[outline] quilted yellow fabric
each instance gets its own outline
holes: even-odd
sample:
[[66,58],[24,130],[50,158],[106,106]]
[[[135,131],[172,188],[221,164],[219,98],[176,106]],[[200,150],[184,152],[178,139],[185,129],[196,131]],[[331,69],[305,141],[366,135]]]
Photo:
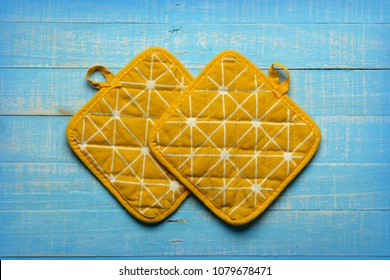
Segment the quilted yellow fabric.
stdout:
[[[152,155],[147,144],[148,135],[155,122],[171,104],[185,89],[193,79],[191,75],[179,61],[166,50],[159,48],[151,48],[141,53],[117,74],[113,75],[105,68],[101,66],[93,67],[87,72],[87,78],[93,86],[101,89],[71,120],[67,129],[67,139],[71,148],[81,160],[128,211],[139,220],[146,222],[157,222],[167,217],[182,203],[189,193]],[[89,74],[99,69],[108,81],[98,82],[89,80]]]
[[[149,137],[149,145],[158,160],[169,170],[221,219],[233,225],[242,225],[252,220],[267,208],[270,204],[311,159],[317,149],[320,139],[320,132],[313,120],[286,95],[289,85],[289,77],[281,83],[273,65],[271,65],[268,77],[248,60],[235,51],[224,51],[209,63],[198,77],[164,114],[155,125]],[[289,76],[288,70],[279,64],[275,63],[283,68]]]

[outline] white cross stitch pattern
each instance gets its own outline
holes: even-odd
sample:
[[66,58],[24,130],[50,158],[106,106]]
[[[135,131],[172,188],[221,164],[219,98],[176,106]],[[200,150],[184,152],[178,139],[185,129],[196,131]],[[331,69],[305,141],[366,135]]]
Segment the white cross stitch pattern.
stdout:
[[226,56],[201,79],[193,91],[157,132],[156,140],[160,153],[177,169],[220,210],[233,219],[240,219],[249,215],[259,205],[264,202],[299,163],[310,149],[314,138],[312,129],[280,99],[273,94],[263,78],[258,75],[234,57]]
[[151,128],[160,116],[187,86],[189,81],[164,54],[156,52],[143,59],[120,80],[121,87],[110,89],[80,121],[75,128],[76,133],[74,137],[80,150],[111,183],[120,194],[140,213],[146,217],[156,217],[167,210],[183,192],[185,188],[155,159],[147,145],[147,139]]

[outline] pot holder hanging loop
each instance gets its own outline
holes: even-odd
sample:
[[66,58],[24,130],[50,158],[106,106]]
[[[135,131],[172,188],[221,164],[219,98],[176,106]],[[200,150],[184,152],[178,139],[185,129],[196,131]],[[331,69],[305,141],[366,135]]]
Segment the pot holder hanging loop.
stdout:
[[[113,75],[105,66],[93,66],[87,72],[86,77],[89,83],[100,91],[80,110],[76,113],[69,123],[67,129],[67,139],[72,150],[122,205],[129,212],[139,220],[150,223],[160,221],[173,213],[189,194],[188,190],[175,179],[173,175],[162,166],[151,153],[147,143],[148,136],[153,126],[157,120],[170,105],[183,91],[193,79],[191,75],[181,63],[169,52],[160,48],[149,48],[138,55],[117,74]],[[89,76],[96,71],[100,71],[107,81],[93,81]]]
[[[275,63],[272,63],[270,67],[269,66],[268,74],[271,80],[273,86],[278,94],[277,93],[278,97],[280,97],[286,93],[289,89],[290,83],[290,75],[288,69],[282,64],[277,62],[273,62]],[[286,79],[282,82],[280,81],[280,77],[278,73],[275,69],[275,65],[279,67],[284,71],[286,75]]]
[[[235,51],[224,51],[211,61],[180,97],[170,107],[155,125],[149,137],[149,145],[158,160],[170,171],[217,216],[228,223],[235,225],[241,225],[251,221],[264,211],[307,164],[319,146],[320,132],[314,121],[285,94],[289,87],[289,73],[286,67],[276,62],[271,65],[268,76],[247,59]],[[275,66],[279,67],[285,71],[287,78],[281,82]]]
[[[97,65],[98,66],[94,66],[90,67],[86,73],[86,78],[90,85],[95,88],[98,89],[110,87],[114,87],[115,88],[120,86],[119,80],[116,79],[114,74],[111,73],[107,68],[103,66]],[[90,78],[90,75],[98,71],[103,75],[106,80],[107,81],[95,81]]]

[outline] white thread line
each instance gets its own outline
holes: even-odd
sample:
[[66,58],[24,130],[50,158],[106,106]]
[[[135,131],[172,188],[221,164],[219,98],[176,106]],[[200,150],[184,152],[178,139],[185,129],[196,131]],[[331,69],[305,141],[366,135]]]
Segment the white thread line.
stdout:
[[[210,141],[211,137],[220,129],[222,125],[225,125],[222,122],[214,131],[214,132],[209,135],[211,136],[207,136],[205,133],[206,140],[201,143],[200,146],[193,152],[196,153],[208,140]],[[222,94],[217,94],[210,102],[197,116],[201,115],[204,111],[207,108],[214,102],[217,97],[221,95]],[[227,118],[228,119],[234,115],[238,109],[237,107],[236,110],[231,113]],[[172,142],[166,146],[162,151],[163,153],[174,141],[170,141]],[[187,130],[187,126],[186,125],[180,133],[179,132],[180,135],[176,137],[175,141],[183,132],[186,128]],[[187,159],[183,162],[182,162],[178,168],[180,168],[189,160]],[[201,133],[204,133],[199,127],[195,125]],[[220,149],[216,146],[214,142],[211,143],[220,151]],[[248,130],[246,134],[249,132]]]
[[[125,110],[128,106],[134,102],[135,104],[136,102],[134,101],[146,91],[146,89],[144,89],[137,94],[134,98],[127,92],[128,91],[124,89],[129,96],[131,96],[130,98],[131,100],[121,108],[120,113]],[[138,103],[135,105],[143,112],[144,112],[142,108],[138,105]]]
[[184,127],[184,129],[182,129],[176,137],[172,140],[171,141],[162,151],[164,153],[166,149],[170,148],[171,145],[184,133],[187,128],[188,130],[188,127]]
[[[182,88],[184,86],[173,85],[159,84],[155,84],[155,87],[167,88],[172,89],[178,88]],[[146,88],[147,84],[146,83],[140,82],[127,82],[121,81],[123,82],[119,82],[122,84],[129,85],[136,85],[145,86]]]
[[103,101],[110,110],[112,113],[113,109],[112,108],[109,104],[105,99],[106,98],[102,98]]
[[162,61],[156,54],[156,58],[161,62],[159,63],[162,63],[165,68],[166,66],[166,68],[170,73],[177,83],[178,84],[180,85],[180,81],[178,80],[176,76],[166,64],[162,62]]
[[293,152],[297,152],[295,151],[300,148],[300,146],[304,144],[313,134],[313,132],[311,132],[301,143],[297,146],[296,147],[293,151]]
[[[111,157],[111,165],[110,172],[111,176],[113,175],[114,161],[115,159],[114,154],[114,150],[112,150]],[[117,145],[116,144],[116,118],[114,118],[113,138],[113,146]],[[117,112],[118,106],[118,102],[119,88],[117,88],[116,95],[116,100],[115,109]]]
[[100,128],[96,125],[94,121],[88,116],[90,115],[86,115],[85,118],[87,118],[97,130],[96,132],[85,141],[86,143],[90,141],[92,139],[98,134],[101,134],[110,145],[112,145],[111,141],[110,141],[102,131],[112,120],[112,118],[111,118]]
[[82,141],[84,144],[85,134],[85,118],[82,118]]
[[[261,186],[278,168],[282,165],[284,161],[281,161],[266,177],[261,181],[260,186],[261,187]],[[249,199],[249,198],[253,193],[254,192],[250,193],[248,193],[250,194],[235,207],[231,210],[229,214],[232,215],[245,201]],[[270,189],[268,188],[261,188],[263,189]],[[264,195],[263,196],[262,194],[263,198],[265,198]],[[270,190],[272,190],[271,188]]]
[[235,77],[227,86],[228,89],[242,74],[249,68],[247,67],[246,67],[236,76]]
[[[155,77],[154,82],[158,81],[159,79],[167,73],[168,73],[168,69],[165,70],[165,71],[156,78]],[[169,68],[169,70],[174,66],[172,65],[170,65]]]
[[216,85],[218,89],[220,87],[218,83],[213,79],[209,76],[207,76],[207,80],[208,79]]
[[121,119],[118,119],[118,120],[126,130],[136,141],[140,146],[143,146],[141,142],[137,137],[127,126]]
[[156,89],[154,89],[154,91],[165,104],[168,108],[170,105],[169,104]]
[[140,74],[142,78],[146,81],[148,80],[139,69],[138,67],[135,67],[135,70]]
[[[257,77],[254,75],[255,88],[249,95],[245,100],[239,103],[230,95],[228,95],[236,107],[233,113],[226,117],[225,98],[225,94],[217,90],[195,90],[195,92],[218,92],[201,111],[197,116],[198,118],[215,103],[218,97],[222,95],[222,110],[224,115],[222,123],[218,120],[196,120],[197,124],[205,123],[206,124],[215,123],[220,125],[208,135],[197,125],[191,126],[190,137],[190,154],[181,154],[167,153],[163,155],[169,156],[186,157],[179,166],[179,169],[191,158],[191,168],[193,168],[193,163],[194,157],[220,157],[220,154],[196,154],[206,143],[210,143],[218,151],[222,150],[210,139],[223,125],[224,145],[226,148],[226,134],[227,124],[253,124],[252,120],[244,121],[234,121],[229,119],[240,109],[253,120],[251,114],[242,106],[255,95],[256,108],[255,117],[259,121],[259,125],[255,128],[255,142],[254,155],[230,155],[230,160],[224,160],[223,169],[224,167],[224,186],[220,188],[216,187],[220,192],[213,196],[212,201],[221,193],[225,195],[227,190],[234,190],[228,186],[239,176],[243,177],[251,184],[243,172],[247,167],[255,158],[255,184],[257,184],[258,170],[258,166],[257,157],[273,157],[282,159],[280,163],[261,181],[261,186],[273,174],[278,170],[285,161],[289,167],[290,162],[296,166],[294,159],[300,159],[304,156],[292,155],[288,161],[283,154],[263,154],[266,147],[272,142],[281,152],[285,152],[277,142],[276,138],[287,128],[287,152],[290,152],[290,126],[306,126],[306,123],[292,123],[297,116],[290,118],[290,111],[288,110],[287,122],[281,122],[262,121],[279,103],[278,99],[259,119],[259,104],[258,93],[263,92],[270,92],[270,90],[261,90],[265,84],[264,82],[257,86]],[[193,126],[206,138],[194,151],[193,143]],[[259,150],[257,150],[258,137],[259,137],[257,127],[261,127],[260,128],[269,141]],[[233,166],[236,171],[235,175],[226,185],[226,165],[228,161]],[[257,193],[265,199],[265,195],[261,192],[252,192],[229,213],[232,213],[253,194],[255,195],[254,200],[257,204]],[[220,164],[221,158],[202,175],[195,184],[199,184],[206,176]],[[280,127],[276,134],[272,137],[262,125],[271,125]],[[229,152],[239,144],[252,130],[255,126],[251,126],[241,136],[229,150]],[[231,159],[248,158],[249,160],[240,170]],[[165,151],[186,131],[187,127],[186,125],[177,135],[169,145],[165,147],[163,151]],[[225,73],[224,64],[222,60],[221,64],[222,80],[222,86],[225,86]],[[248,68],[244,68],[228,85],[227,88],[233,84]],[[166,123],[177,124],[186,124],[186,120],[171,120]],[[311,134],[295,148],[292,154],[310,138]],[[211,76],[206,78],[219,88],[221,87]],[[245,92],[246,90],[241,91],[231,90],[227,92]],[[272,188],[261,188],[261,190],[272,190]],[[222,204],[225,208],[225,196]],[[192,105],[190,101],[190,110],[192,110]],[[177,110],[180,114],[184,115],[181,111]],[[192,111],[190,111],[190,117],[192,117]],[[191,178],[194,179],[191,171]]]
[[[166,173],[158,164],[152,156],[148,155],[142,154],[142,144],[136,135],[121,119],[112,117],[99,128],[97,124],[87,115],[87,116],[83,118],[82,137],[83,150],[103,173],[107,178],[108,175],[87,150],[87,147],[93,148],[112,149],[110,152],[112,161],[110,170],[111,176],[109,176],[112,182],[125,183],[132,185],[139,185],[142,181],[142,187],[153,197],[155,201],[152,205],[153,206],[157,204],[162,207],[161,200],[170,190],[157,200],[156,196],[149,190],[148,186],[154,186],[169,187],[169,184],[157,183],[151,183],[151,184],[143,182],[144,178],[146,165],[145,163],[148,156],[170,183],[169,178]],[[128,147],[116,146],[116,122],[119,121],[126,130],[128,134],[132,136],[140,147]],[[157,84],[156,86],[166,87],[172,89],[180,87],[182,92],[185,87],[184,84],[184,76],[181,77],[182,82],[180,82],[171,70],[173,65],[167,66],[157,55],[153,54],[150,72],[150,80],[153,80],[154,59],[157,58],[164,66],[167,69],[154,80],[156,81],[169,72],[177,82],[179,85],[173,85]],[[123,91],[131,100],[120,108],[120,113],[133,103],[145,116],[145,112],[139,104],[138,105],[137,99],[145,93],[146,88],[142,90],[134,97],[123,87]],[[113,166],[115,160],[115,153],[126,165],[112,180]],[[98,130],[85,142],[86,120],[89,120],[91,124]],[[100,133],[105,139],[109,145],[104,145],[86,144],[94,137]],[[138,180],[138,182],[134,182],[119,180],[115,180],[124,173],[127,169],[132,172],[132,176]],[[137,151],[141,153],[129,163],[121,153],[120,150],[127,151]],[[103,132],[103,129],[109,125],[112,119],[114,120],[113,130],[113,135],[114,137],[112,143]],[[142,178],[141,180],[132,167],[133,164],[142,158],[143,158]],[[102,97],[102,101],[111,112],[111,114],[103,112],[91,112],[90,115],[105,116],[112,116],[114,111],[111,105]],[[135,69],[145,81],[145,83],[131,82],[120,82],[123,84],[145,85],[148,80],[144,74],[136,66]],[[147,119],[145,125],[145,136],[144,141],[146,142],[147,139],[149,124]],[[159,98],[168,106],[170,106],[158,91],[154,91]],[[115,111],[118,111],[118,104],[119,90],[118,88],[116,98]],[[134,117],[129,115],[120,114],[120,117]],[[178,192],[182,191],[183,187],[179,185]],[[174,199],[174,191],[172,191],[172,203]],[[142,192],[141,190],[140,201],[142,205]],[[150,110],[150,102],[148,102],[148,113]],[[142,210],[145,213],[149,208]],[[154,121],[150,119],[151,123],[154,124]],[[81,144],[75,136],[76,141]]]
[[[281,125],[298,126],[305,126],[308,124],[304,123],[297,123],[277,122],[269,122],[259,121],[258,123],[260,124],[280,126]],[[253,121],[252,120],[242,121],[225,120],[225,123],[228,124],[248,124],[252,125]],[[196,123],[203,124],[221,124],[221,120],[197,120]],[[171,121],[167,121],[166,123],[173,124],[186,124],[186,121],[172,120]]]
[[107,149],[112,149],[114,148],[120,150],[138,151],[141,151],[141,148],[133,147],[115,146],[115,147],[112,145],[104,145],[88,144],[84,143],[86,147],[100,148]]
[[129,170],[132,172],[134,177],[140,182],[141,182],[141,180],[137,174],[131,166],[133,164],[142,156],[141,152],[130,164],[119,151],[115,149],[115,151],[126,165],[127,166],[114,177],[114,180],[121,175],[122,175],[122,173],[128,169]]
[[[273,157],[282,158],[285,156],[283,155],[261,154],[261,153],[265,151],[257,151],[254,155],[244,154],[230,154],[230,157],[243,158],[253,158],[257,156],[258,157]],[[220,157],[220,154],[181,154],[168,153],[163,155],[170,157],[191,157],[189,156],[198,157]],[[294,158],[303,158],[303,156],[291,156]]]
[[222,59],[221,62],[221,75],[222,85],[220,86],[225,86],[224,77],[225,79],[224,75],[225,77],[224,72],[224,59]]
[[[129,97],[130,97],[131,101],[133,101],[134,100],[134,103],[143,114],[144,116],[145,114],[145,112],[141,106],[135,101],[135,98],[133,98],[131,94],[125,89],[127,88],[122,88]],[[142,94],[145,90],[142,90],[144,91],[141,91]]]
[[[256,92],[258,93],[262,92],[263,93],[268,93],[272,91],[268,90],[241,90],[227,89],[227,92],[230,93],[251,93]],[[216,93],[220,91],[217,89],[194,89],[193,92],[196,93]]]
[[165,176],[165,178],[169,181],[170,179],[166,172],[166,171],[163,170],[160,164],[160,163],[157,162],[153,156],[148,155],[148,156],[155,164],[155,165],[160,171],[163,176]]

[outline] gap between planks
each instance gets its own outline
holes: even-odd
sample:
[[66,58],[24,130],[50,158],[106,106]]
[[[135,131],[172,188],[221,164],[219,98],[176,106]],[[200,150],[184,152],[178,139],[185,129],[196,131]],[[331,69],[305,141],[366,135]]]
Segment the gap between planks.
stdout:
[[365,22],[361,21],[351,22],[309,22],[299,21],[295,22],[291,21],[275,22],[262,23],[254,22],[238,22],[234,23],[222,22],[209,22],[205,23],[199,22],[189,22],[173,20],[171,21],[152,22],[144,21],[146,22],[138,21],[112,21],[108,22],[90,21],[44,21],[40,20],[36,21],[32,20],[0,20],[0,23],[11,23],[36,24],[82,24],[105,25],[179,25],[188,25],[207,26],[211,25],[232,26],[236,25],[245,26],[259,26],[282,25],[386,25],[390,24],[390,22]]
[[[301,209],[267,209],[266,212],[273,212],[306,213],[320,213],[324,215],[331,214],[349,213],[366,212],[380,212],[378,213],[386,212],[390,212],[390,209],[353,209],[347,210],[343,209],[337,210],[312,209],[309,210]],[[72,210],[64,210],[66,209],[58,210],[51,210],[47,209],[43,210],[28,210],[24,209],[18,210],[19,209],[7,210],[0,210],[0,213],[78,213],[83,212],[92,213],[122,213],[125,211],[121,208],[118,208],[118,210],[90,210],[86,209]],[[166,223],[170,223],[172,222],[164,221]]]
[[[383,71],[390,70],[390,67],[376,68],[368,68],[360,67],[362,68],[354,67],[335,67],[321,68],[315,67],[311,68],[307,67],[308,68],[296,67],[287,67],[291,71]],[[0,69],[43,69],[41,70],[48,69],[60,69],[69,70],[76,69],[74,70],[82,69],[86,69],[89,67],[75,67],[69,66],[71,67],[57,66],[44,66],[46,67],[40,66],[0,66]],[[207,64],[196,66],[187,66],[187,70],[196,70],[203,69]],[[115,67],[111,67],[112,72],[119,71],[123,68]],[[262,67],[257,68],[263,71],[268,71],[268,68]]]

